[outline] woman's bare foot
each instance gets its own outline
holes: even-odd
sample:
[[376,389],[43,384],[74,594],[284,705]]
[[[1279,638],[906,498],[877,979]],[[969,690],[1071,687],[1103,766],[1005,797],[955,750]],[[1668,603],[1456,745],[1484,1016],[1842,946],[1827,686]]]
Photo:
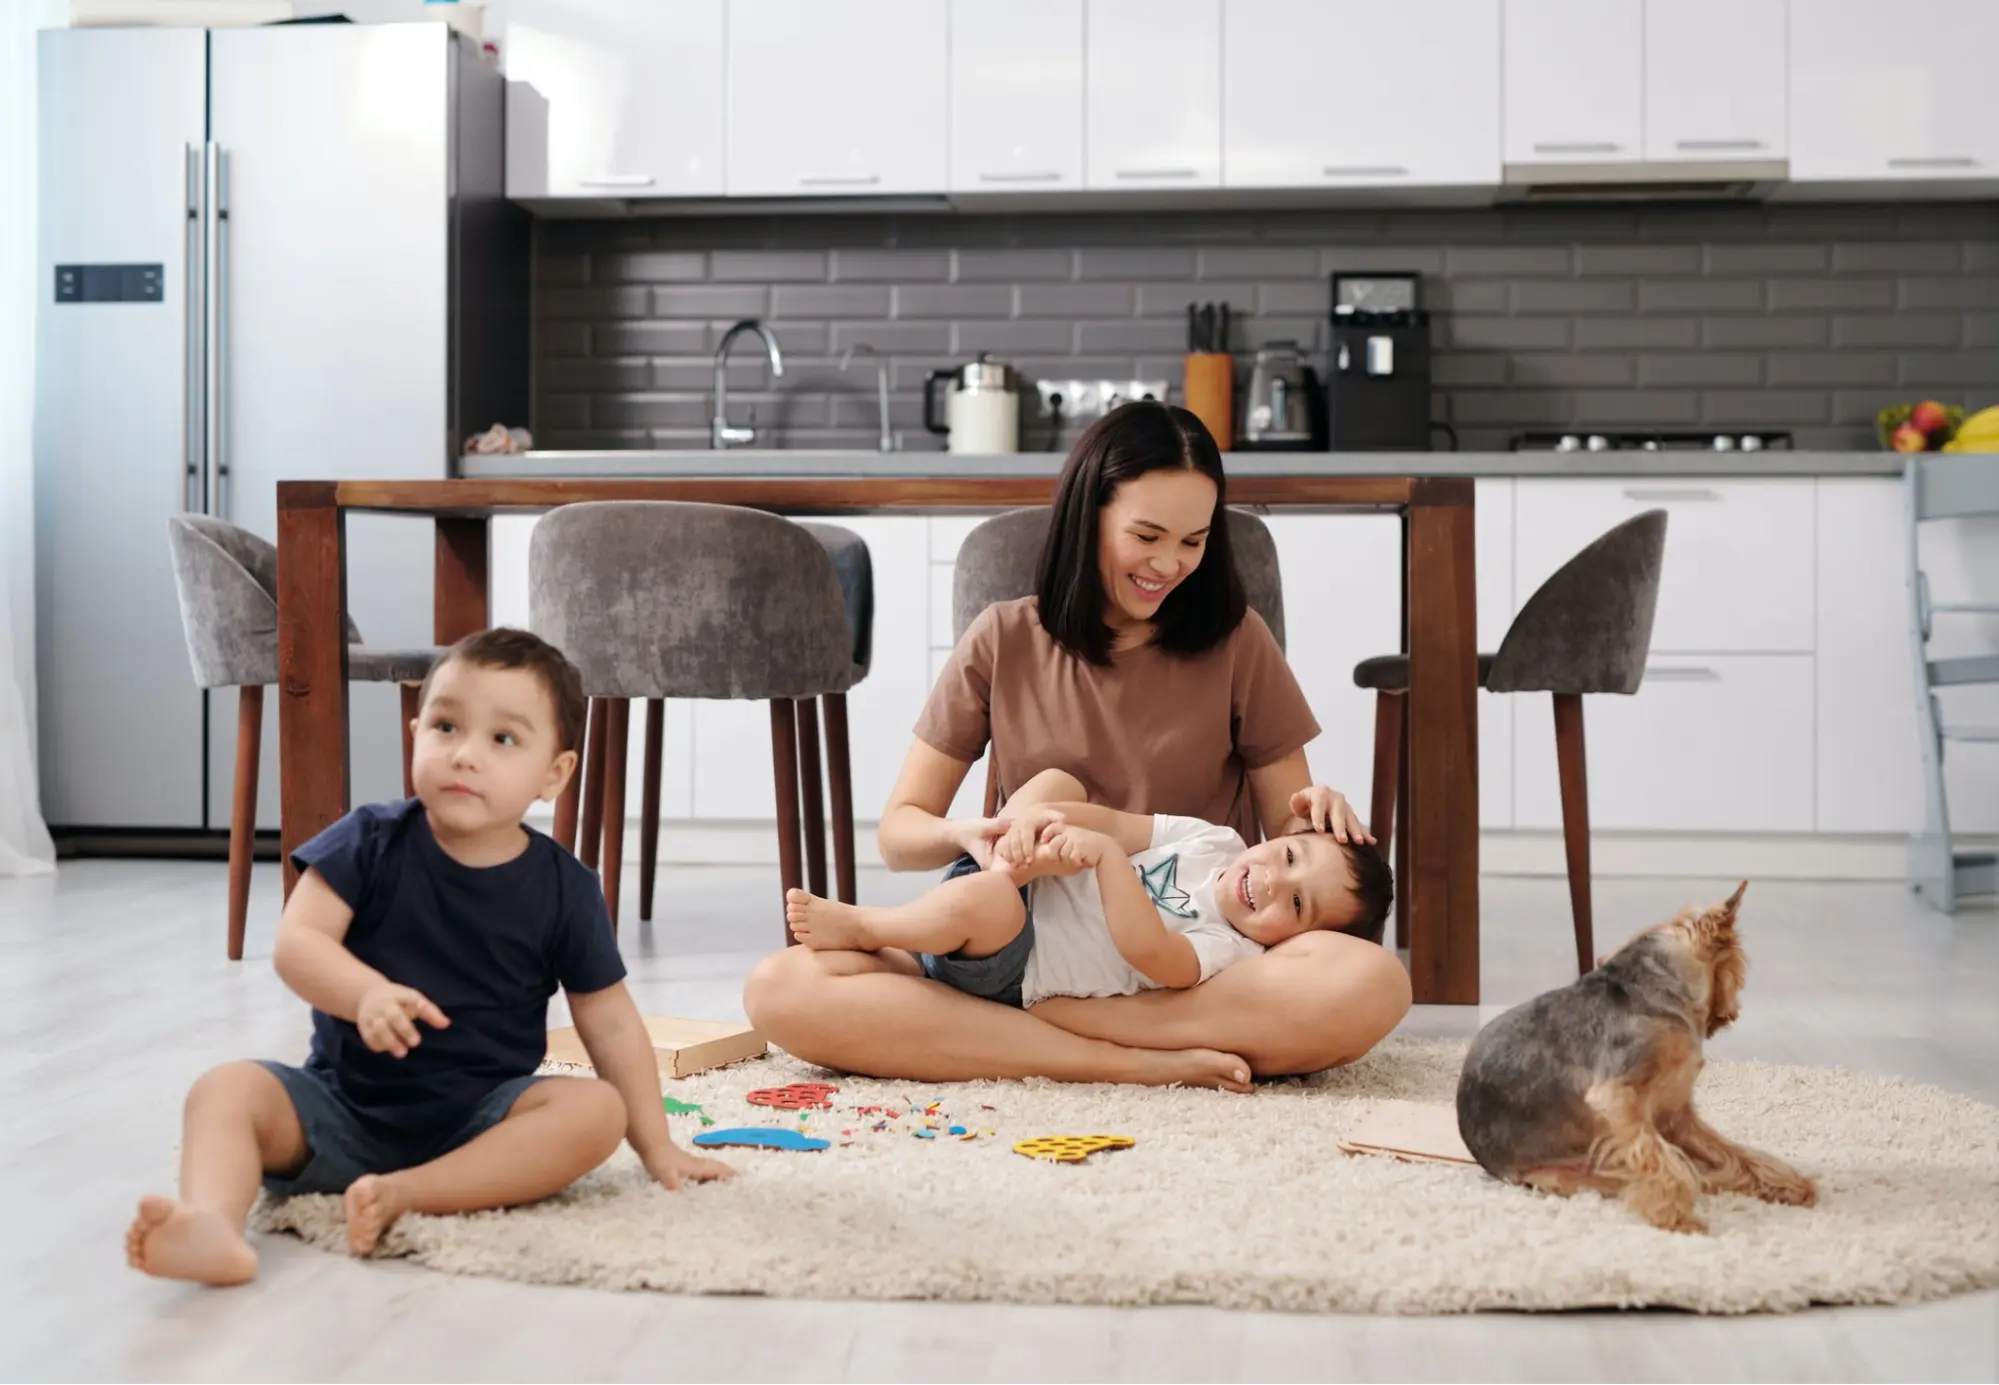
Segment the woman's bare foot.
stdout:
[[1136,1081],[1144,1085],[1203,1087],[1246,1093],[1252,1090],[1249,1064],[1238,1056],[1208,1049],[1166,1050],[1130,1050],[1139,1057],[1141,1065]]
[[356,1255],[369,1255],[374,1251],[381,1237],[404,1209],[396,1195],[392,1184],[383,1176],[370,1174],[355,1180],[348,1188],[343,1198],[351,1252]]
[[800,889],[786,891],[786,917],[789,928],[798,941],[816,950],[877,951],[881,945],[866,925],[864,908],[820,897]]
[[132,1267],[153,1276],[222,1286],[242,1284],[255,1277],[259,1259],[242,1234],[217,1212],[194,1207],[160,1195],[143,1197],[127,1236],[127,1257]]

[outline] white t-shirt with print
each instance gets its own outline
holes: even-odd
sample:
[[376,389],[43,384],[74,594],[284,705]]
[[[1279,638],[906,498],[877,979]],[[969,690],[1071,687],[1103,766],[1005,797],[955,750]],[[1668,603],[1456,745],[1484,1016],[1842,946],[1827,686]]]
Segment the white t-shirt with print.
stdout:
[[[1265,950],[1226,923],[1215,896],[1218,878],[1246,848],[1234,830],[1189,817],[1154,815],[1150,848],[1130,857],[1167,927],[1186,936],[1196,952],[1203,981],[1237,961]],[[1095,870],[1086,870],[1072,876],[1043,878],[1028,887],[1035,936],[1023,979],[1023,1005],[1054,996],[1090,997],[1131,994],[1159,987],[1134,968],[1120,954],[1110,932]]]

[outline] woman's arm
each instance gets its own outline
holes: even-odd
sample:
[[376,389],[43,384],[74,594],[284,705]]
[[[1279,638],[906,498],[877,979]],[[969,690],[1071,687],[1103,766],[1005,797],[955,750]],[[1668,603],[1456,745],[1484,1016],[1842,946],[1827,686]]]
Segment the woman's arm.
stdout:
[[1310,775],[1305,750],[1301,748],[1282,758],[1247,773],[1259,825],[1266,839],[1289,834],[1299,829],[1293,818],[1291,798],[1311,785]]
[[896,871],[935,869],[946,865],[967,850],[977,858],[986,844],[983,819],[955,820],[945,815],[972,764],[954,758],[917,739],[912,744],[878,827],[877,842],[882,858],[889,868]]

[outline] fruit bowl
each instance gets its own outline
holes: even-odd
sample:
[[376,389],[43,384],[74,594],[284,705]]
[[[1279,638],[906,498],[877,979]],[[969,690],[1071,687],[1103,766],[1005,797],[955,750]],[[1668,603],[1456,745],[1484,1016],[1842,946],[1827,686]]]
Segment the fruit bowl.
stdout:
[[1964,409],[1958,406],[1944,406],[1931,400],[1913,404],[1896,404],[1881,409],[1876,416],[1877,436],[1883,449],[1907,452],[1939,450],[1954,437],[1964,418]]

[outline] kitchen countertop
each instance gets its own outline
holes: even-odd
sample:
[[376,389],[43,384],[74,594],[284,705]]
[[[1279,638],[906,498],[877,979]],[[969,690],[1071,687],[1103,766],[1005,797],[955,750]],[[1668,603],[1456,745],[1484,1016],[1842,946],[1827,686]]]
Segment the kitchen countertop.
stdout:
[[[1366,476],[1577,477],[1742,477],[1899,476],[1903,458],[1893,452],[1771,451],[1744,453],[1618,451],[1601,453],[1511,452],[1459,452],[1227,453],[1224,466],[1231,476]],[[482,479],[590,477],[821,479],[868,477],[1055,476],[1066,457],[1060,452],[1028,452],[988,455],[910,452],[743,449],[723,451],[683,450],[530,451],[525,453],[460,457],[457,475]]]

